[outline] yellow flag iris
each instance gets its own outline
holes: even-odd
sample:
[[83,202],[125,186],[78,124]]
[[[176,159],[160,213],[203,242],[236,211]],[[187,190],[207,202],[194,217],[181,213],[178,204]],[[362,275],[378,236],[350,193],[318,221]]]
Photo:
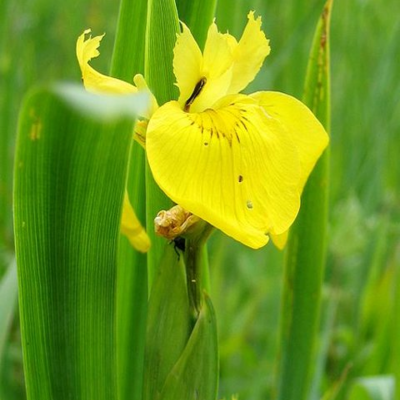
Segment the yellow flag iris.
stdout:
[[[99,55],[99,50],[100,42],[104,35],[100,36],[86,38],[86,35],[90,33],[90,30],[86,30],[77,40],[76,48],[76,52],[82,75],[83,84],[87,90],[95,93],[110,94],[130,94],[138,92],[138,88],[133,85],[115,78],[109,77],[98,72],[89,65],[89,61]],[[124,199],[121,222],[121,231],[129,240],[133,247],[139,251],[144,252],[148,251],[150,245],[150,241],[145,231],[137,217],[131,205],[126,191]],[[141,76],[135,76],[135,82],[140,86]]]
[[[232,35],[220,33],[215,23],[210,26],[204,50],[200,49],[187,26],[183,24],[174,49],[174,71],[180,94],[178,101],[172,101],[158,107],[154,98],[146,133],[146,150],[150,166],[156,182],[171,199],[185,209],[216,227],[235,239],[253,248],[259,248],[266,244],[270,236],[278,247],[283,248],[286,242],[288,229],[296,218],[300,205],[300,196],[309,175],[329,140],[324,128],[306,106],[291,96],[276,92],[259,92],[249,95],[239,94],[256,76],[270,50],[269,42],[261,29],[261,18],[249,12],[247,25],[239,42]],[[99,55],[98,49],[102,36],[85,40],[86,31],[77,41],[77,55],[86,89],[94,92],[121,93],[133,93],[146,86],[143,77],[135,76],[136,86],[98,73],[87,62]],[[122,231],[126,233],[133,244],[138,231],[127,223],[134,212],[126,200],[122,222]],[[139,141],[143,142],[146,123],[140,127]]]
[[174,50],[174,71],[180,93],[178,101],[168,102],[154,112],[149,122],[146,137],[146,150],[150,166],[155,179],[163,191],[175,202],[247,246],[258,248],[266,244],[270,234],[278,247],[283,247],[286,241],[287,231],[297,216],[300,205],[300,196],[306,181],[316,162],[328,143],[328,137],[323,127],[308,108],[293,97],[278,92],[259,92],[248,96],[238,93],[254,79],[270,51],[269,42],[261,29],[261,18],[249,12],[247,25],[239,42],[232,35],[219,33],[215,22],[210,27],[203,53],[184,23]]

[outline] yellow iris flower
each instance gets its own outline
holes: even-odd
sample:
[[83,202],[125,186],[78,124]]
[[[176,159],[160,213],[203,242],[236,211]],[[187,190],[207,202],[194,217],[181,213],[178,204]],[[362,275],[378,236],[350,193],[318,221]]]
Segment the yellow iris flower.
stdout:
[[156,110],[149,121],[146,137],[146,150],[150,166],[155,179],[163,191],[175,202],[237,240],[252,248],[259,248],[266,244],[270,234],[278,247],[284,246],[289,228],[298,214],[301,194],[306,181],[317,160],[328,144],[328,136],[323,127],[308,108],[293,97],[277,92],[258,92],[248,96],[238,93],[254,79],[270,51],[269,42],[261,29],[261,18],[249,12],[247,25],[239,42],[232,35],[219,33],[215,22],[210,26],[204,50],[200,50],[189,29],[183,24],[174,51],[174,71],[180,93],[178,101],[168,102]]
[[[269,235],[280,249],[285,245],[288,229],[296,218],[300,205],[300,196],[307,179],[316,162],[328,143],[328,137],[323,127],[308,108],[293,97],[277,92],[258,92],[248,96],[239,93],[254,79],[270,51],[269,42],[261,29],[261,18],[249,12],[247,25],[239,42],[232,35],[219,33],[215,22],[210,26],[204,52],[200,50],[189,29],[183,24],[174,49],[174,71],[180,93],[178,101],[171,101],[158,108],[154,105],[150,115],[146,136],[146,152],[154,178],[163,191],[177,204],[221,230],[228,235],[252,248],[259,248],[267,244]],[[100,74],[87,64],[91,58],[98,56],[98,48],[102,36],[87,39],[83,35],[78,39],[77,54],[85,86],[92,91],[114,93],[132,93],[138,90],[135,86]],[[143,77],[135,76],[135,83],[140,82],[145,87]]]

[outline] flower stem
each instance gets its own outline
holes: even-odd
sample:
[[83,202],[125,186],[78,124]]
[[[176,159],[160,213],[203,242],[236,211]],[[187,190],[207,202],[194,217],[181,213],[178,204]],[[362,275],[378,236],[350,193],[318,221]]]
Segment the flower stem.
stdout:
[[201,230],[187,238],[185,257],[186,272],[189,303],[192,315],[196,321],[201,309],[203,298],[204,281],[203,276],[207,266],[206,252],[204,250],[205,244],[213,229],[214,228],[204,221],[204,225]]

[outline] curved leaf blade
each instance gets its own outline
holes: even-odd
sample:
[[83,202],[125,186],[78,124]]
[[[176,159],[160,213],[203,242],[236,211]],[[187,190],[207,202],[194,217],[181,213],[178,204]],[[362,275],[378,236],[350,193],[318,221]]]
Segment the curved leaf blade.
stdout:
[[111,400],[116,398],[115,311],[115,277],[120,221],[127,166],[135,117],[147,103],[147,96],[129,96],[122,98],[90,95],[82,89],[60,86],[54,88],[38,90],[27,98],[23,106],[20,118],[15,167],[14,216],[22,338],[27,394],[29,400],[98,399]]
[[216,320],[215,313],[210,298],[205,294],[203,305],[186,347],[180,358],[168,376],[165,384],[159,398],[161,400],[174,400],[178,399],[193,400],[215,400],[217,395],[218,383],[218,350]]

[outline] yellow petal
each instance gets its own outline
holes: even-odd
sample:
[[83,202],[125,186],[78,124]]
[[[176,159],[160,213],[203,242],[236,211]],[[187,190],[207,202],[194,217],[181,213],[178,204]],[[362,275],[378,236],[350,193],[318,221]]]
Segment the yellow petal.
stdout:
[[206,80],[204,87],[200,94],[193,103],[190,109],[191,112],[200,112],[212,107],[216,102],[226,94],[231,82],[233,66],[233,59],[231,45],[227,39],[226,35],[219,33],[216,24],[212,23],[209,29],[203,55],[203,61],[201,70],[201,74]]
[[128,83],[115,78],[109,77],[98,72],[89,65],[89,61],[99,55],[98,49],[101,41],[104,35],[92,38],[90,35],[88,39],[85,39],[86,34],[90,34],[91,30],[87,29],[78,39],[76,45],[76,53],[80,67],[85,88],[89,91],[96,93],[121,94],[129,94],[137,92],[137,88],[134,86]]
[[[288,95],[277,92],[259,92],[250,96],[259,101],[259,103],[270,117],[275,119],[285,126],[293,141],[297,149],[299,156],[301,171],[299,183],[299,191],[301,194],[308,178],[318,159],[328,144],[329,138],[324,128],[311,111],[300,101]],[[278,235],[271,233],[270,236],[275,245],[282,250],[286,244],[288,236],[288,232]]]
[[266,233],[272,230],[277,234],[286,231],[296,217],[299,207],[298,181],[299,177],[299,163],[296,150],[285,129],[276,120],[267,118],[263,110],[256,101],[246,95],[226,96],[213,108],[200,113],[185,113],[180,107],[178,102],[169,102],[156,111],[149,123],[146,140],[146,147],[149,163],[155,179],[162,189],[174,202],[218,228],[237,240],[253,248],[258,248],[266,244],[268,240]]
[[298,151],[301,170],[299,185],[299,191],[301,193],[309,176],[317,161],[328,144],[329,138],[324,128],[314,115],[302,102],[291,96],[277,92],[259,92],[251,95],[252,98],[257,100],[269,117],[274,119],[286,128]]
[[[217,26],[213,23],[208,30],[208,34],[203,56],[189,29],[182,23],[182,32],[179,36],[174,51],[174,71],[180,92],[179,102],[182,108],[192,112],[200,112],[213,106],[216,101],[225,95],[230,85],[232,75],[233,59],[231,46],[225,35],[218,32]],[[193,96],[200,82],[205,82],[197,96]]]
[[277,248],[281,250],[283,250],[287,242],[289,233],[289,230],[288,230],[283,233],[278,235],[270,234],[270,239],[271,237],[272,241]]
[[228,93],[237,93],[244,89],[255,77],[259,71],[265,59],[270,52],[269,40],[267,40],[265,35],[261,28],[261,17],[254,19],[254,12],[250,12],[248,15],[248,22],[238,44],[234,48],[233,55],[234,59],[233,72],[231,84]]
[[150,95],[150,100],[151,102],[149,110],[142,116],[146,118],[150,119],[153,114],[158,107],[158,103],[155,97],[151,91],[150,90],[144,77],[140,74],[136,74],[133,80],[138,90],[148,92]]
[[122,214],[121,225],[121,231],[128,239],[133,247],[137,250],[141,252],[147,252],[150,247],[150,240],[141,224],[136,215],[130,203],[129,198],[127,192],[125,192]]
[[187,99],[190,97],[197,83],[202,77],[201,73],[202,59],[202,55],[201,51],[189,29],[183,22],[182,25],[182,32],[177,36],[177,40],[174,49],[174,58],[173,63],[174,73],[177,81],[177,85],[180,91],[179,101],[183,109]]

